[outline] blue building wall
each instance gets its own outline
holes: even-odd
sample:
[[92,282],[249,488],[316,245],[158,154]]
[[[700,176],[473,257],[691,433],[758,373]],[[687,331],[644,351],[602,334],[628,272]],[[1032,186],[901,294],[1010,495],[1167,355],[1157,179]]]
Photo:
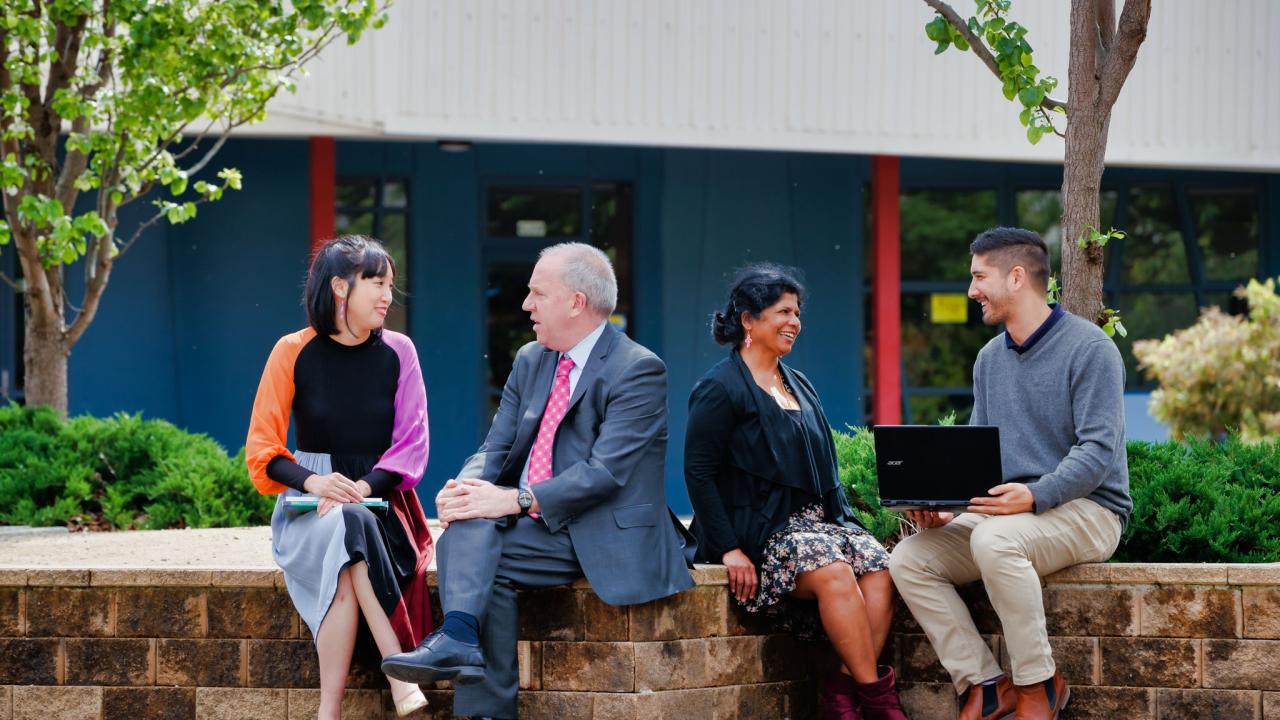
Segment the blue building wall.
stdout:
[[[339,142],[338,174],[400,176],[410,179],[410,331],[421,357],[428,389],[431,424],[431,461],[422,494],[429,498],[477,446],[489,422],[485,397],[485,274],[484,191],[492,183],[603,180],[632,182],[634,189],[634,337],[663,356],[669,367],[670,440],[667,471],[668,498],[678,512],[690,510],[680,471],[687,396],[695,380],[726,353],[710,340],[709,315],[721,306],[732,271],[747,261],[767,259],[796,265],[805,271],[810,297],[801,340],[790,360],[815,382],[834,426],[864,422],[865,189],[870,172],[867,158],[813,154],[583,146],[480,144],[464,152],[445,152],[433,143]],[[121,410],[169,419],[189,430],[208,433],[234,453],[243,443],[246,423],[261,368],[276,338],[306,323],[299,301],[308,253],[308,143],[297,140],[238,140],[228,143],[214,165],[241,168],[246,185],[183,226],[153,229],[118,263],[97,320],[72,353],[70,387],[72,412],[104,415]],[[1002,187],[1001,222],[1014,221],[1008,188],[1058,186],[1060,168],[904,159],[903,187]],[[1107,171],[1106,183],[1121,184],[1173,177],[1258,182],[1264,188],[1263,267],[1270,276],[1280,273],[1280,237],[1274,221],[1280,202],[1280,176],[1119,169]],[[12,366],[13,295],[0,297],[0,369]],[[150,213],[145,203],[123,219],[125,229]],[[72,301],[79,296],[79,270],[68,272]]]
[[[201,207],[195,219],[177,227],[156,226],[139,239],[116,265],[96,319],[72,352],[69,377],[70,413],[104,415],[123,410],[168,419],[192,431],[208,433],[234,453],[244,442],[247,418],[265,359],[277,338],[306,324],[299,300],[308,251],[307,143],[299,141],[239,141],[228,143],[218,157],[216,167],[238,167],[245,175],[244,190],[227,193],[219,203]],[[152,210],[144,202],[124,216],[120,228],[133,228]],[[68,270],[68,289],[73,301],[81,295],[82,273],[78,266]]]

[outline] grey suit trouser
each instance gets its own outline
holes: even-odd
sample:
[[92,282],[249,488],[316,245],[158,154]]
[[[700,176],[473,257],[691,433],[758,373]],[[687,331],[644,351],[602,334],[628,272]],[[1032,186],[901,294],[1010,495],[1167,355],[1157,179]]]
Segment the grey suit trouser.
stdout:
[[437,567],[442,609],[445,613],[457,611],[473,615],[479,620],[481,645],[486,663],[485,679],[480,683],[455,687],[454,708],[455,715],[516,718],[518,681],[516,588],[542,588],[565,584],[582,577],[583,573],[567,530],[551,533],[543,521],[522,515],[514,524],[504,520],[478,519],[451,523],[437,543]]

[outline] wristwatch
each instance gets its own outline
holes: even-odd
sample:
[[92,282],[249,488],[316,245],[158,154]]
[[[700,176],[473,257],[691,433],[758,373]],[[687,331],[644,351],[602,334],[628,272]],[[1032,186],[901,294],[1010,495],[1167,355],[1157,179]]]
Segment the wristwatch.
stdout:
[[521,515],[527,514],[532,506],[534,499],[533,494],[526,488],[519,488],[517,495],[517,503],[519,507]]

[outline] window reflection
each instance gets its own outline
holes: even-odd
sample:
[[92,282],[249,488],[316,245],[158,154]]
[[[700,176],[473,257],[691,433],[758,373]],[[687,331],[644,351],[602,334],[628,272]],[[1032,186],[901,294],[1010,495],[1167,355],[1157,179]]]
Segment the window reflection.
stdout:
[[970,264],[968,247],[977,234],[998,224],[997,195],[996,190],[916,190],[902,193],[900,201],[901,253],[902,278],[906,280],[945,280],[968,281]]
[[335,230],[338,234],[365,235],[381,241],[396,264],[395,299],[386,319],[385,327],[401,333],[408,333],[408,311],[406,299],[410,285],[409,272],[408,210],[408,181],[402,178],[339,177],[336,184]]
[[1129,196],[1129,216],[1123,256],[1123,277],[1127,284],[1161,284],[1190,282],[1185,245],[1179,228],[1177,209],[1172,187],[1167,185],[1152,185],[1132,187]]
[[582,189],[576,186],[564,187],[542,186],[524,187],[496,186],[489,189],[487,214],[487,232],[490,237],[517,237],[526,238],[555,237],[564,238],[579,236],[582,226]]
[[1205,277],[1210,280],[1239,280],[1255,276],[1258,271],[1259,231],[1259,206],[1257,193],[1251,190],[1196,190],[1189,193],[1197,230],[1197,241],[1203,259]]

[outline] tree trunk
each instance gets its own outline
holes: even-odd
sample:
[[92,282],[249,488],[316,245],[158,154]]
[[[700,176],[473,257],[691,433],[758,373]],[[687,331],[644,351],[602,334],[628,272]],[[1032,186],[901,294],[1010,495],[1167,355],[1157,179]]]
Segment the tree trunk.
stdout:
[[1069,118],[1066,129],[1062,194],[1062,304],[1065,310],[1092,322],[1099,322],[1102,314],[1103,256],[1100,248],[1092,245],[1083,249],[1078,246],[1088,227],[1098,228],[1100,222],[1099,193],[1104,164],[1109,108],[1099,108],[1100,85],[1097,70],[1099,48],[1098,27],[1098,9],[1096,0],[1073,0],[1071,12],[1068,102]]
[[1086,235],[1088,228],[1100,228],[1100,185],[1104,167],[1106,122],[1099,122],[1095,112],[1082,112],[1069,122],[1067,128],[1062,193],[1063,210],[1062,223],[1062,303],[1065,310],[1092,322],[1100,322],[1103,310],[1103,249],[1094,244],[1080,249],[1079,240]]
[[51,407],[62,417],[66,417],[68,410],[68,362],[70,351],[58,323],[50,328],[49,323],[37,321],[32,312],[28,311],[24,342],[25,382],[24,392],[26,404],[30,406],[42,405]]
[[24,295],[25,315],[25,329],[23,354],[25,367],[24,384],[25,403],[29,406],[50,406],[64,419],[68,412],[68,361],[72,343],[67,339],[64,313],[63,268],[59,264],[46,269],[24,262],[24,274],[28,280]]

